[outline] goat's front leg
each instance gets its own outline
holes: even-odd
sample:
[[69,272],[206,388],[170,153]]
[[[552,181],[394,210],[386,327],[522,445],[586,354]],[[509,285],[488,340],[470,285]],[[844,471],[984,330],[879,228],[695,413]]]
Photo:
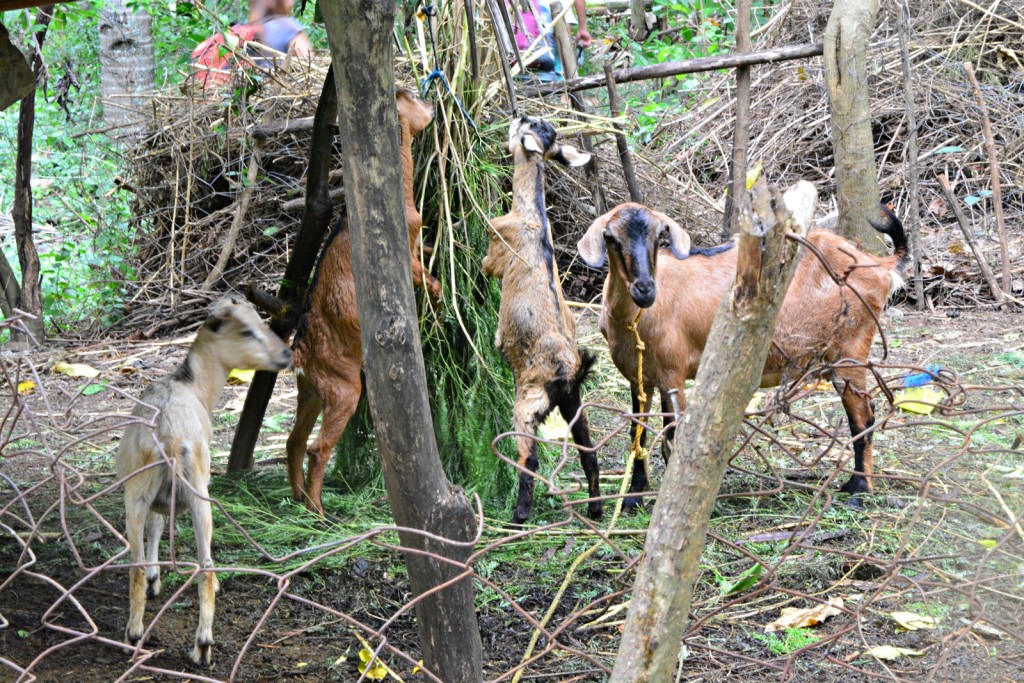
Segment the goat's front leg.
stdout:
[[324,516],[322,497],[323,478],[335,446],[342,435],[350,419],[357,408],[361,392],[360,365],[357,361],[349,360],[337,375],[318,377],[318,393],[322,396],[323,412],[320,431],[317,438],[309,448],[306,487],[306,509]]
[[[629,493],[638,494],[649,490],[648,462],[647,458],[634,460]],[[630,386],[632,411],[634,415],[639,414],[641,409],[638,388],[632,382]],[[628,511],[633,509],[642,503],[642,497],[638,495],[632,495],[625,498],[623,502],[623,509]],[[631,438],[630,446],[637,442],[637,430],[641,429],[640,423],[634,421],[631,425],[630,434]],[[639,440],[639,446],[644,449],[647,439],[647,429],[643,428]],[[653,389],[648,389],[644,391],[649,397]],[[629,457],[632,457],[632,450]]]
[[425,265],[421,262],[414,246],[413,249],[411,262],[414,287],[426,290],[430,298],[435,303],[442,301],[442,290],[440,281],[433,277],[428,271]]
[[212,533],[212,513],[206,482],[193,482],[196,492],[191,501],[191,512],[196,543],[197,561],[202,570],[198,580],[199,602],[199,622],[195,636],[194,649],[189,657],[196,665],[207,666],[211,665],[213,640],[212,630],[215,608],[215,594],[220,586],[213,568],[211,549]]
[[145,572],[147,586],[146,595],[150,598],[158,596],[161,589],[160,568],[158,564],[159,558],[159,546],[164,526],[164,515],[150,511],[147,518],[146,529],[147,538],[146,553],[147,566]]
[[533,388],[523,391],[517,391],[514,406],[513,427],[515,431],[521,433],[516,439],[518,455],[518,463],[522,469],[519,475],[519,493],[512,524],[519,525],[525,522],[529,517],[532,506],[535,481],[534,473],[539,470],[538,447],[535,437],[540,421],[547,415],[551,408],[550,402],[545,391],[538,388]]
[[130,548],[131,565],[129,569],[129,617],[125,634],[125,641],[134,645],[141,639],[144,631],[143,620],[146,602],[146,571],[142,565],[144,558],[144,522],[150,506],[149,501],[141,499],[135,492],[134,479],[129,479],[125,485],[126,533]]

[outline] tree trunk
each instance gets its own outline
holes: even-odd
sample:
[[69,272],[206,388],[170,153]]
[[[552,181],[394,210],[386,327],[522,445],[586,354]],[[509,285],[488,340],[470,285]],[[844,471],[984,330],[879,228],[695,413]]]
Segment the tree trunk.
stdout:
[[154,56],[152,32],[152,18],[141,8],[135,10],[129,9],[125,0],[110,0],[101,13],[99,21],[101,87],[104,121],[109,126],[117,126],[115,136],[132,138],[142,132],[139,112],[149,100],[154,87]]
[[0,73],[4,73],[5,77],[0,80],[0,112],[29,94],[35,87],[35,80],[31,69],[23,54],[11,41],[6,27],[0,22]]
[[885,253],[885,245],[879,233],[873,229],[869,221],[879,221],[879,194],[869,101],[867,50],[878,9],[878,0],[836,0],[827,24],[824,39],[824,71],[830,106],[838,209],[838,232],[874,254]]
[[[337,93],[332,65],[326,75],[314,118],[310,145],[305,202],[303,216],[277,297],[283,305],[269,325],[280,337],[287,339],[295,329],[306,295],[307,285],[332,214],[333,204],[329,192],[329,175],[332,156],[334,134],[332,128],[337,119]],[[253,452],[267,407],[276,383],[277,373],[266,371],[257,371],[249,388],[232,444],[228,466],[228,473],[237,473],[253,469]]]
[[638,42],[645,40],[649,34],[647,25],[645,5],[648,4],[645,0],[630,0],[630,25],[629,34],[630,38]]
[[[421,598],[416,604],[417,623],[425,666],[444,682],[482,681],[482,650],[473,598],[472,582],[468,576],[424,597],[425,593],[462,575],[471,552],[476,525],[474,513],[462,490],[449,484],[443,472],[432,427],[412,280],[404,206],[394,92],[393,43],[394,3],[369,0],[334,0],[320,3],[328,34],[338,91],[340,132],[343,139],[348,218],[368,396],[388,495],[396,523],[408,529],[421,529],[436,536],[432,540],[408,530],[399,533],[403,546],[433,554],[405,553],[413,593]],[[443,542],[436,537],[446,538],[466,545]]]
[[685,630],[710,514],[733,448],[733,440],[753,391],[757,388],[771,342],[775,320],[797,264],[797,245],[784,236],[790,230],[805,234],[817,205],[816,192],[810,183],[800,182],[786,193],[785,204],[776,189],[769,190],[763,178],[740,201],[740,227],[736,282],[717,312],[696,379],[696,384],[678,432],[651,520],[645,550],[633,590],[632,600],[611,681],[615,683],[670,681]]
[[[24,320],[25,330],[40,344],[44,339],[40,281],[41,277],[40,263],[33,236],[33,202],[31,190],[32,156],[35,106],[35,88],[20,101],[18,122],[15,184],[12,211],[17,249],[21,271],[21,283],[20,288],[12,280],[9,272],[3,289],[7,297],[16,292],[17,300],[12,306],[37,317]],[[53,13],[53,5],[38,9],[34,23],[42,27],[33,37],[35,45],[30,49],[29,60],[37,80],[45,66],[40,53]],[[29,342],[16,332],[13,341],[21,345]],[[0,270],[9,271],[9,264],[4,263],[7,267]]]

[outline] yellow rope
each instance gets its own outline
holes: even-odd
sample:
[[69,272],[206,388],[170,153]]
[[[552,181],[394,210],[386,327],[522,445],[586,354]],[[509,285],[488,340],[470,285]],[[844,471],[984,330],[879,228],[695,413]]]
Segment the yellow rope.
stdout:
[[[639,413],[644,413],[646,409],[647,397],[644,388],[643,353],[646,347],[639,333],[638,326],[643,309],[639,309],[633,322],[627,324],[627,329],[634,334],[637,356],[637,395],[639,406]],[[630,460],[644,460],[649,456],[649,451],[641,446],[641,440],[644,429],[643,422],[638,421],[638,426],[635,433],[630,453]]]

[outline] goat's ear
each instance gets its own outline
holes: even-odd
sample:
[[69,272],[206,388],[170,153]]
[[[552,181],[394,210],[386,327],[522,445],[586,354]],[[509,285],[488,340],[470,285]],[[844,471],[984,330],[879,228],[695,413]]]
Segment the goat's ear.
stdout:
[[581,152],[571,145],[561,145],[552,158],[566,166],[577,167],[586,164],[591,158],[591,154],[586,152]]
[[607,255],[607,250],[604,233],[615,211],[615,209],[597,218],[577,243],[577,247],[581,258],[586,265],[598,270],[604,266]]
[[673,220],[663,213],[651,210],[651,214],[662,223],[662,230],[667,230],[669,238],[669,242],[670,248],[675,258],[682,260],[688,258],[690,254],[691,242],[690,238],[687,232]]
[[525,150],[532,152],[543,154],[543,150],[536,136],[529,132],[527,132],[522,137],[522,143]]

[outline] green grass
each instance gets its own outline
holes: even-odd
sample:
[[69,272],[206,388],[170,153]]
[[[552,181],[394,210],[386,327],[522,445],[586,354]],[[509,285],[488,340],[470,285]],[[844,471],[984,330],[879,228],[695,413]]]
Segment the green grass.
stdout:
[[764,644],[773,654],[780,656],[787,656],[796,651],[820,641],[821,637],[815,634],[808,628],[790,628],[778,633],[754,633],[750,634],[753,639]]

